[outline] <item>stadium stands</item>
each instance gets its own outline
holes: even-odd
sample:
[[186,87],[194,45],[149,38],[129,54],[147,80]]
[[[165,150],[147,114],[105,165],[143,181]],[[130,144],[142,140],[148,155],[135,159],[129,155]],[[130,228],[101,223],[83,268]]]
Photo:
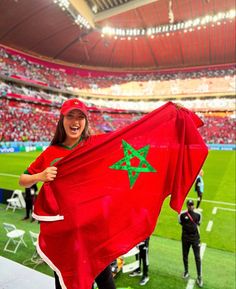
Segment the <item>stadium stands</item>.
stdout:
[[235,119],[229,117],[225,115],[226,116],[207,116],[207,115],[202,117],[202,121],[203,120],[205,124],[201,129],[200,127],[200,132],[206,142],[212,144],[235,144],[235,126],[236,122]]
[[[0,141],[50,141],[54,133],[56,124],[59,116],[59,108],[31,103],[14,100],[9,100],[5,98],[0,98]],[[231,114],[222,113],[218,115],[201,114],[201,117],[205,123],[204,127],[199,130],[207,143],[231,144],[235,143],[235,118],[230,118]],[[89,109],[90,128],[92,133],[97,134],[114,130],[119,129],[140,118],[143,114],[134,112],[108,111],[102,111]],[[43,135],[40,133],[44,131]]]
[[[42,105],[36,104],[30,104],[26,102],[5,99],[3,97],[0,101],[0,124],[0,141],[40,141],[47,141],[52,138],[53,132],[54,132],[57,119],[57,117],[55,117],[55,113],[50,111],[51,107],[46,107]],[[44,131],[44,135],[42,137],[41,132]],[[45,131],[45,127],[47,128]]]
[[[235,70],[234,65],[221,66],[210,69],[206,68],[190,69],[178,72],[170,71],[138,73],[112,73],[98,72],[69,67],[38,59],[7,48],[0,45],[0,141],[51,141],[59,115],[59,107],[66,98],[72,94],[67,91],[81,91],[86,90],[92,94],[117,95],[120,99],[124,94],[140,96],[151,95],[157,90],[161,100],[136,102],[108,100],[104,98],[85,101],[89,108],[90,131],[95,134],[112,131],[121,128],[138,119],[145,113],[158,107],[166,102],[165,97],[172,95],[171,99],[188,108],[200,113],[206,125],[199,130],[207,143],[231,144],[235,143],[235,118],[232,117],[235,110],[235,100],[231,94],[235,91]],[[191,95],[193,93],[205,93],[222,91],[222,97],[200,98],[174,98],[179,94]],[[103,108],[109,105],[120,109]],[[41,133],[42,129],[44,133],[42,137]],[[215,112],[222,112],[220,115]],[[126,111],[120,110],[125,108]]]
[[36,85],[70,91],[76,93],[80,92],[87,93],[120,96],[153,96],[157,94],[159,97],[164,96],[174,97],[175,95],[204,94],[220,92],[222,93],[233,94],[235,89],[235,65],[226,65],[210,68],[195,68],[178,71],[157,71],[155,72],[149,71],[133,73],[123,72],[103,72],[88,70],[83,70],[78,68],[65,66],[40,60],[0,46],[0,73],[4,76],[30,83]]

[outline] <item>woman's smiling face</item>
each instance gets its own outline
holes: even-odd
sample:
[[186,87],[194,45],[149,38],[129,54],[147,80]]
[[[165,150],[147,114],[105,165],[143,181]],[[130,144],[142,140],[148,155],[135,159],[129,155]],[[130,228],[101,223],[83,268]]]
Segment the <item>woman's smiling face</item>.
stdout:
[[72,145],[78,141],[79,141],[80,138],[83,131],[84,131],[86,123],[86,118],[84,114],[80,110],[76,109],[70,111],[64,116],[63,123],[66,134],[65,146],[66,145]]

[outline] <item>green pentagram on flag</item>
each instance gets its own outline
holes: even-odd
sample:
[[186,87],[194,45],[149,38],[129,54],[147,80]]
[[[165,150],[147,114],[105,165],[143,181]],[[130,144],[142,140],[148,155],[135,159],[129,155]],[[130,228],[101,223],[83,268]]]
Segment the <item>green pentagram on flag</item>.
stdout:
[[[130,187],[131,189],[134,185],[138,177],[141,172],[156,172],[156,170],[150,165],[146,159],[150,146],[148,145],[145,146],[138,150],[135,149],[129,144],[123,140],[122,139],[122,143],[124,151],[124,158],[123,158],[111,166],[110,167],[110,168],[118,170],[127,170],[130,183]],[[131,164],[131,160],[135,158],[139,160],[139,162],[138,166],[132,166]]]

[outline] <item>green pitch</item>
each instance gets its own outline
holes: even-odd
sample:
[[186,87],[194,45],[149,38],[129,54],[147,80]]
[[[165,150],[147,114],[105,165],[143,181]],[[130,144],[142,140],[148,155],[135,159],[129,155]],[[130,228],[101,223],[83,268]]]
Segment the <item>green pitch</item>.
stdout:
[[[203,270],[204,288],[209,289],[232,289],[236,288],[235,275],[235,178],[235,152],[229,151],[210,151],[207,160],[204,165],[204,176],[205,190],[201,207],[202,207],[203,221],[201,225],[201,242],[206,244],[206,248],[203,256]],[[177,221],[177,213],[172,210],[169,206],[169,199],[166,199],[164,204],[155,230],[150,242],[150,281],[145,286],[146,289],[183,289],[187,287],[187,282],[180,277],[183,271],[180,240],[181,232],[181,228]],[[18,184],[18,177],[36,157],[39,153],[19,153],[17,154],[0,154],[0,188],[13,189],[20,188]],[[12,223],[28,232],[30,230],[37,232],[40,226],[36,223],[23,222],[21,219],[24,215],[24,211],[19,210],[14,213],[11,211],[5,211],[5,205],[0,205],[0,224],[6,221]],[[28,233],[25,238],[29,248],[22,247],[18,254],[14,254],[3,252],[3,248],[6,241],[5,235],[1,224],[0,228],[0,255],[9,258],[18,262],[22,262],[31,256],[33,248],[30,244]],[[139,288],[139,277],[131,278],[126,274],[120,273],[116,280],[117,288],[130,287],[134,289]],[[190,252],[190,272],[191,278],[196,279],[196,271],[192,252]],[[45,264],[37,266],[37,270],[52,275],[51,271]],[[196,194],[191,188],[188,197],[196,199]],[[210,220],[212,224],[211,230],[207,230]]]

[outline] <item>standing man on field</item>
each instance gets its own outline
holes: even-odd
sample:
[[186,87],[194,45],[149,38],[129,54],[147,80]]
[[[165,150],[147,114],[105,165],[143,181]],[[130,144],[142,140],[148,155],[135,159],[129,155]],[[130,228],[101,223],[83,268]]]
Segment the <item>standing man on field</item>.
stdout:
[[201,288],[203,287],[202,274],[201,262],[200,253],[200,236],[198,228],[199,224],[200,225],[202,217],[200,213],[198,211],[194,211],[194,204],[193,200],[188,200],[187,203],[187,210],[181,212],[179,216],[178,217],[179,222],[182,226],[182,250],[184,267],[184,271],[183,278],[186,279],[189,277],[188,264],[188,258],[190,247],[192,247],[194,254],[197,272],[197,278],[196,282],[199,287]]
[[33,207],[35,200],[36,196],[36,192],[38,191],[37,185],[35,184],[34,183],[31,187],[27,188],[25,188],[25,194],[26,212],[26,216],[22,219],[25,220],[26,220],[30,218],[30,213],[31,215],[31,222],[34,222],[35,219],[32,217]]
[[199,208],[200,204],[202,200],[202,196],[204,191],[204,184],[203,177],[204,173],[202,169],[201,169],[198,176],[197,177],[195,184],[195,190],[197,193],[198,197],[197,201],[197,205],[196,208],[200,211],[201,211],[203,210]]
[[[140,279],[139,285],[143,286],[144,285],[149,281],[148,271],[149,267],[149,243],[150,237],[149,237],[137,245],[139,249],[139,253],[136,256],[136,260],[139,260],[139,267],[128,275],[131,277],[140,276],[142,276],[141,281]],[[141,272],[141,267],[143,268],[143,272]]]

